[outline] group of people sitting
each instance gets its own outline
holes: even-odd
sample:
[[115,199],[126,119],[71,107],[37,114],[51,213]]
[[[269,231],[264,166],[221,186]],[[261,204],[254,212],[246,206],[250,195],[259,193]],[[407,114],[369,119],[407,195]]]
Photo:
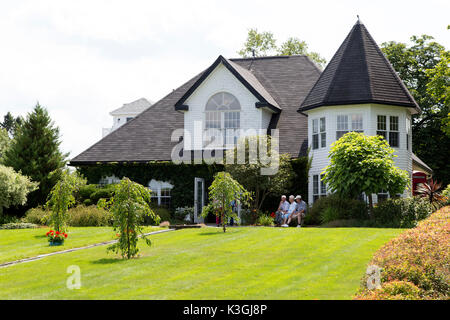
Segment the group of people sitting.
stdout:
[[307,208],[306,203],[302,199],[300,195],[298,195],[295,197],[292,195],[289,196],[289,203],[286,199],[286,196],[282,194],[280,203],[276,213],[276,218],[275,216],[276,223],[282,227],[288,227],[290,222],[294,219],[297,219],[298,224],[296,228],[300,228],[302,220],[305,216]]

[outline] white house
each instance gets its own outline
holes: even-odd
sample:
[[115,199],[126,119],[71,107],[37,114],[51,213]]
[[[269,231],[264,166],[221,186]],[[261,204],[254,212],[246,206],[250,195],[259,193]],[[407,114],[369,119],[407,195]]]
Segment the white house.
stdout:
[[125,104],[121,107],[110,112],[110,115],[113,116],[113,124],[111,128],[102,128],[102,137],[104,137],[124,124],[129,121],[148,108],[153,104],[146,99],[142,98],[137,100],[130,103]]
[[[327,188],[321,181],[320,174],[328,163],[328,154],[331,143],[348,131],[359,131],[369,135],[382,134],[397,151],[396,165],[412,174],[413,162],[411,132],[411,115],[421,110],[364,26],[358,20],[323,72],[305,55],[242,58],[230,59],[220,56],[207,68],[151,106],[140,109],[141,113],[128,122],[124,113],[114,111],[114,116],[121,120],[114,124],[118,129],[111,133],[70,161],[70,165],[86,168],[102,168],[114,163],[116,172],[123,174],[129,165],[135,168],[134,177],[145,176],[140,182],[154,189],[159,203],[169,202],[173,192],[186,179],[182,173],[172,176],[152,175],[152,164],[172,162],[174,155],[191,157],[200,151],[225,149],[236,144],[236,138],[228,139],[230,131],[241,130],[241,134],[247,134],[249,129],[269,134],[277,128],[279,136],[279,152],[289,154],[293,159],[307,156],[309,146],[313,157],[308,183],[305,179],[296,183],[308,188],[310,204],[316,199],[327,194]],[[192,196],[199,213],[205,198],[205,177],[200,174],[194,177],[189,176],[189,188],[184,187],[180,194]],[[214,129],[222,133],[226,140],[214,145],[206,145],[202,138],[207,129]],[[175,131],[183,132],[179,139],[172,139]],[[388,196],[380,193],[374,200]],[[182,205],[193,205],[190,201]],[[414,162],[420,164],[418,157]]]

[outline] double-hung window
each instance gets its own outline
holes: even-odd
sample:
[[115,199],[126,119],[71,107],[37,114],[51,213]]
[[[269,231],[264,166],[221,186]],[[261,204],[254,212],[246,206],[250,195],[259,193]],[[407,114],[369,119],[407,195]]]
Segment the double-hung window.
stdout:
[[215,146],[224,146],[236,144],[239,136],[240,122],[240,115],[241,107],[239,102],[232,94],[225,92],[221,92],[212,96],[207,102],[205,110],[205,132],[206,140],[204,145]]
[[323,117],[319,119],[313,119],[312,122],[312,145],[313,149],[318,149],[320,145],[321,149],[322,148],[326,147],[326,121],[325,117]]
[[411,134],[410,136],[411,128],[411,122],[409,118],[406,118],[406,149],[409,150],[410,150],[410,140]]
[[337,121],[336,140],[340,139],[343,135],[351,131],[358,132],[363,132],[363,116],[360,114],[353,114],[349,115],[338,115],[337,117]]
[[381,135],[388,141],[391,147],[399,147],[399,116],[395,116],[377,115],[377,135]]
[[323,181],[323,179],[324,175],[322,174],[320,175],[313,175],[313,201],[315,201],[321,197],[327,196],[326,195],[326,185]]
[[386,118],[388,118],[384,115],[378,115],[377,118],[377,135],[380,135],[387,139],[387,122]]
[[349,132],[348,121],[348,115],[338,115],[337,118],[337,123],[336,140],[340,139],[343,135]]
[[393,147],[399,147],[399,117],[397,116],[390,116],[390,120],[389,129],[390,127],[389,136],[389,144]]

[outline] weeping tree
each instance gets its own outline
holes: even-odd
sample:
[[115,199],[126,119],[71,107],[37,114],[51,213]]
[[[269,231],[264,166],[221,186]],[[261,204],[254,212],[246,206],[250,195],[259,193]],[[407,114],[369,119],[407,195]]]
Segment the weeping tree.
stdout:
[[68,220],[67,212],[70,207],[75,204],[75,200],[74,193],[78,191],[80,187],[86,184],[86,180],[76,172],[70,173],[67,169],[61,172],[55,172],[51,173],[60,175],[60,179],[51,190],[49,195],[49,199],[46,204],[47,208],[49,208],[51,212],[49,220],[50,225],[54,228],[55,231],[61,232],[65,232],[67,228],[67,218]]
[[153,211],[150,206],[151,194],[151,190],[125,177],[120,183],[115,185],[114,194],[109,201],[100,198],[98,206],[107,209],[112,213],[114,230],[119,238],[117,242],[107,248],[108,251],[112,251],[116,253],[120,253],[122,257],[129,259],[139,254],[139,249],[137,245],[139,237],[143,238],[147,245],[151,246],[151,241],[143,233],[143,229],[142,225],[146,216],[150,216],[158,224],[160,219]]
[[329,156],[330,160],[330,164],[325,168],[323,181],[327,184],[331,191],[337,193],[339,196],[347,198],[356,198],[362,193],[366,194],[368,199],[371,213],[373,207],[372,194],[380,193],[382,190],[386,190],[391,194],[402,194],[410,181],[407,172],[394,166],[394,150],[382,136],[368,136],[361,133],[351,132],[346,134],[338,140],[332,144]]
[[227,172],[218,172],[215,176],[213,181],[209,189],[209,204],[202,209],[202,216],[206,217],[211,211],[217,216],[221,218],[222,227],[224,232],[226,232],[226,222],[230,218],[238,219],[237,214],[233,212],[231,203],[233,201],[237,201],[244,205],[248,205],[252,199],[251,195],[240,183],[233,179],[231,175]]

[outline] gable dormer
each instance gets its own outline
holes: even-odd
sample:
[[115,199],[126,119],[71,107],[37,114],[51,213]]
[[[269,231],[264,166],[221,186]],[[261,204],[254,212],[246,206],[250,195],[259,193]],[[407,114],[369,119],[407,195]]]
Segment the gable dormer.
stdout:
[[[207,145],[203,139],[208,140],[211,132],[221,135],[224,144],[228,147],[235,144],[239,136],[248,135],[250,128],[254,133],[266,132],[273,114],[280,113],[281,109],[276,101],[261,84],[251,71],[219,55],[216,60],[185,93],[175,104],[175,110],[184,112],[185,150],[195,150],[204,149]],[[221,147],[222,142],[218,141],[213,147]]]

